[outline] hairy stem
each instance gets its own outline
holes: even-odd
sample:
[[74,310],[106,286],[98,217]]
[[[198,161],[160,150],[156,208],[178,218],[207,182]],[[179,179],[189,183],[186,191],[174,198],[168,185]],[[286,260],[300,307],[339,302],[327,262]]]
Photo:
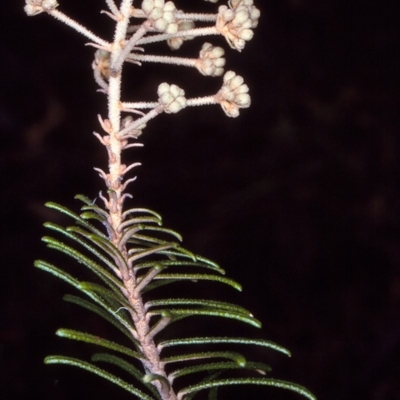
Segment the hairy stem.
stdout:
[[[123,177],[128,168],[121,162],[121,154],[126,144],[124,137],[124,131],[121,127],[121,86],[123,65],[126,57],[130,52],[125,49],[125,45],[133,48],[135,44],[132,40],[126,43],[126,37],[133,0],[122,0],[119,12],[119,16],[115,31],[114,40],[112,45],[109,83],[108,88],[108,117],[109,123],[107,147],[109,158],[108,188],[109,192],[108,206],[110,217],[110,223],[115,234],[110,238],[119,249],[125,259],[127,265],[129,265],[127,248],[124,240],[120,243],[124,233],[120,228],[124,220],[123,213],[124,188]],[[150,329],[149,321],[138,286],[137,279],[131,267],[127,269],[121,266],[121,272],[128,300],[134,310],[131,314],[136,329],[135,337],[140,343],[142,351],[146,359],[143,364],[147,372],[167,378],[165,371],[152,335],[149,335]],[[172,389],[166,390],[165,385],[155,379],[154,383],[163,399],[164,400],[175,400],[176,396]],[[136,35],[138,40],[145,32],[145,26]]]

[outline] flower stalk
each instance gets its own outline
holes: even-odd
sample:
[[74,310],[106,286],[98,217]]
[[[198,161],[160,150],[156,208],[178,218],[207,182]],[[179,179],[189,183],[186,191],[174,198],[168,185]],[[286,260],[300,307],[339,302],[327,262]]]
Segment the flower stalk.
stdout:
[[[242,78],[231,71],[224,73],[225,60],[224,50],[209,43],[204,43],[197,58],[186,58],[146,54],[144,47],[149,44],[164,41],[175,51],[186,41],[197,37],[223,35],[231,47],[239,51],[243,49],[246,42],[252,38],[252,30],[257,24],[259,12],[254,6],[252,0],[230,0],[227,6],[220,6],[216,14],[185,13],[177,9],[172,1],[156,0],[143,0],[139,8],[136,0],[121,0],[119,7],[113,0],[105,0],[109,11],[102,11],[116,22],[112,43],[104,40],[57,9],[59,5],[56,0],[26,0],[25,11],[30,16],[46,13],[70,27],[91,41],[91,45],[97,48],[92,66],[95,80],[99,87],[99,91],[107,96],[108,112],[107,118],[98,117],[103,134],[95,132],[95,136],[106,149],[108,157],[108,172],[95,168],[105,183],[107,190],[107,197],[99,193],[107,211],[101,213],[111,242],[115,247],[116,254],[114,260],[117,267],[112,269],[113,273],[122,280],[123,285],[120,289],[130,307],[125,308],[129,313],[134,329],[129,329],[142,355],[141,360],[150,384],[154,385],[163,400],[176,400],[178,395],[174,390],[166,372],[154,339],[171,321],[172,317],[166,312],[162,312],[155,323],[150,323],[153,314],[146,309],[141,292],[163,269],[156,267],[149,270],[148,274],[138,276],[135,266],[140,259],[149,254],[131,252],[128,246],[128,238],[140,229],[133,225],[129,215],[124,212],[124,201],[132,195],[124,191],[135,178],[128,178],[128,173],[141,164],[137,163],[126,165],[122,163],[122,153],[125,149],[140,146],[136,141],[148,123],[162,113],[174,114],[189,106],[219,104],[228,117],[237,117],[240,109],[250,107],[250,96]],[[203,75],[217,77],[223,75],[223,84],[219,92],[211,96],[187,99],[183,89],[172,83],[162,82],[158,87],[156,101],[126,102],[120,96],[125,63],[140,65],[146,61],[195,68]],[[167,244],[156,247],[154,252],[168,251],[173,245]],[[134,19],[140,19],[139,24],[131,24]],[[212,25],[196,27],[196,23]],[[146,114],[140,109],[151,109]]]

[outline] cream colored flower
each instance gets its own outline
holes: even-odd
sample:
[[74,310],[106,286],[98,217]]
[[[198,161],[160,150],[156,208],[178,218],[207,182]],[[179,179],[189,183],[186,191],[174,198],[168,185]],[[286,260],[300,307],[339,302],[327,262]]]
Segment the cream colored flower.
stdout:
[[[184,37],[180,37],[172,38],[167,40],[167,43],[171,49],[172,50],[178,50],[182,45],[184,41],[191,40],[195,37],[193,36],[186,36]],[[178,31],[183,31],[190,30],[195,28],[195,25],[193,21],[187,20],[178,20],[177,25],[178,23]]]
[[209,43],[204,43],[200,52],[200,57],[196,63],[196,67],[203,75],[210,76],[220,76],[223,74],[226,61],[224,57],[225,52],[223,48],[214,46]]
[[146,16],[152,23],[153,28],[159,32],[170,34],[175,34],[178,30],[178,24],[175,17],[176,7],[172,1],[165,2],[164,0],[144,0],[141,7]]
[[32,16],[40,14],[40,13],[50,11],[54,9],[58,6],[58,4],[56,0],[26,0],[26,4],[24,8],[24,10],[28,16]]
[[250,95],[248,93],[249,89],[241,76],[237,75],[232,71],[227,71],[223,78],[223,85],[222,87],[216,96],[217,101],[220,103],[223,109],[227,116],[236,118],[235,117],[239,116],[239,108],[246,108],[250,107],[251,101]]
[[163,83],[159,85],[158,89],[159,103],[163,106],[166,113],[176,113],[186,107],[187,103],[184,90],[175,85],[174,84],[170,85],[166,83]]
[[228,4],[230,6],[220,6],[217,19],[216,27],[219,33],[225,37],[231,47],[239,51],[240,51],[244,48],[246,41],[251,40],[254,34],[253,30],[258,24],[258,20],[260,16],[260,12],[253,4],[253,0],[230,0]]

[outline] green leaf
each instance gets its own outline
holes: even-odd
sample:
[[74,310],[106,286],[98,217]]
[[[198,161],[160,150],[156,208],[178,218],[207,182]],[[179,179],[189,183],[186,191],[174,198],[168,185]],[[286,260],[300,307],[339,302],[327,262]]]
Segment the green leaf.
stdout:
[[291,355],[290,351],[283,347],[275,343],[266,340],[258,339],[251,339],[239,337],[192,337],[194,338],[177,339],[169,340],[159,343],[157,347],[161,350],[164,348],[168,347],[186,345],[192,345],[215,344],[234,344],[253,345],[265,347],[275,350],[284,354],[290,357]]
[[[221,375],[221,371],[215,373],[211,373],[199,382],[200,383],[204,383],[208,382],[213,381],[220,375]],[[198,391],[194,391],[192,392],[186,396],[185,395],[185,400],[191,400],[200,392]],[[215,390],[215,396],[217,393],[218,388],[211,388],[210,391]]]
[[122,218],[124,219],[129,215],[135,213],[146,213],[155,216],[158,220],[162,221],[162,218],[160,214],[156,213],[156,212],[146,208],[133,208],[126,211],[122,214]]
[[184,399],[183,397],[192,392],[207,389],[219,387],[223,386],[242,385],[258,385],[271,386],[286,389],[297,393],[311,400],[316,400],[316,397],[309,391],[305,388],[299,385],[290,382],[268,378],[232,378],[228,379],[220,380],[215,380],[211,382],[197,384],[185,388],[180,391],[177,396],[178,400]]
[[162,362],[166,364],[178,362],[182,362],[192,360],[197,360],[215,358],[222,358],[229,359],[234,361],[241,366],[245,366],[246,360],[240,353],[229,351],[217,351],[215,352],[206,352],[186,354],[182,355],[169,357],[162,359]]
[[176,316],[180,319],[185,317],[198,316],[214,316],[224,318],[235,319],[253,326],[259,328],[261,327],[261,322],[256,319],[252,317],[247,316],[241,313],[236,313],[229,311],[225,310],[209,309],[206,308],[202,309],[170,309],[166,310],[162,309],[158,310],[153,310],[148,313],[150,315],[158,315],[165,311],[167,311],[171,313],[173,320]]
[[73,340],[80,341],[101,346],[124,354],[135,358],[140,360],[145,357],[139,353],[128,348],[111,341],[102,338],[98,336],[93,335],[83,332],[74,330],[66,329],[59,329],[55,332],[57,336]]
[[51,264],[41,260],[37,260],[34,265],[38,268],[44,270],[65,281],[77,289],[84,293],[89,297],[96,303],[100,305],[111,315],[125,327],[129,331],[135,330],[131,323],[122,317],[118,314],[118,310],[114,311],[101,297],[94,293],[89,291],[85,291],[80,285],[80,281],[77,280],[67,273]]
[[168,243],[161,245],[152,247],[143,251],[137,252],[139,253],[134,253],[134,255],[129,255],[129,261],[132,263],[141,258],[143,258],[148,256],[152,254],[155,254],[162,253],[164,250],[177,247],[175,243]]
[[93,205],[96,203],[86,196],[82,194],[76,194],[74,198],[79,200],[83,202],[84,204],[89,205]]
[[73,366],[83,369],[101,377],[117,385],[126,390],[132,394],[136,396],[141,400],[155,400],[155,398],[148,395],[144,393],[132,385],[126,382],[112,374],[90,363],[74,358],[62,356],[50,356],[45,358],[45,364],[61,364]]
[[59,251],[67,255],[81,263],[87,267],[104,281],[108,285],[112,287],[114,285],[120,288],[122,287],[122,283],[117,278],[102,267],[97,263],[91,259],[85,256],[80,252],[71,247],[66,245],[62,242],[50,237],[43,237],[42,239],[48,246],[48,247]]
[[221,373],[228,370],[241,369],[246,369],[258,371],[267,372],[271,371],[271,369],[268,365],[261,363],[251,362],[247,362],[244,366],[239,364],[235,362],[222,362],[218,363],[210,363],[193,366],[188,367],[180,369],[174,371],[169,374],[169,379],[173,379],[184,376],[190,374],[206,371],[222,370]]
[[167,378],[158,374],[147,373],[143,378],[143,382],[146,383],[150,383],[156,381],[160,382],[161,390],[162,394],[169,397],[169,395],[171,388],[170,384]]
[[62,280],[68,283],[74,287],[79,289],[79,286],[80,282],[71,275],[60,269],[55,266],[54,265],[42,260],[36,260],[34,264],[34,266],[47,272],[48,272]]
[[133,311],[132,307],[126,299],[121,292],[117,293],[113,291],[95,283],[88,282],[84,282],[80,281],[80,286],[83,290],[88,291],[94,292],[99,294],[108,301],[112,304],[117,307],[122,306],[129,309]]
[[180,280],[189,280],[193,281],[202,280],[207,280],[214,281],[226,284],[240,291],[243,289],[240,284],[231,279],[215,275],[201,274],[159,274],[153,279],[158,280],[170,279],[175,281]]
[[174,266],[183,267],[197,267],[204,268],[219,272],[221,275],[225,275],[225,271],[221,268],[217,266],[211,265],[207,263],[201,262],[184,261],[170,260],[165,260],[161,261],[157,261],[143,262],[136,264],[135,265],[135,270],[154,267],[153,266],[155,262],[160,263],[166,266],[167,267],[176,267]]
[[119,227],[119,228],[121,232],[130,227],[133,225],[152,223],[156,224],[160,226],[162,225],[162,221],[159,219],[155,217],[137,217],[135,218],[131,218],[124,221]]
[[44,205],[49,208],[54,209],[62,213],[67,215],[72,218],[76,221],[81,225],[82,225],[97,235],[107,238],[103,233],[91,224],[86,221],[76,214],[71,211],[67,208],[56,203],[52,202],[48,202]]
[[[86,211],[82,213],[81,212],[80,216],[82,219],[87,220],[93,219],[101,222],[102,223],[108,222],[105,216],[95,212],[90,211]],[[107,224],[108,226],[108,223]]]
[[135,339],[134,339],[128,329],[117,319],[102,308],[91,302],[76,296],[70,295],[65,295],[62,299],[66,301],[80,306],[86,309],[95,313],[103,318],[113,325],[128,337],[132,341],[137,344],[140,343]]
[[72,231],[79,232],[81,236],[86,236],[87,238],[90,234],[81,228],[75,227],[70,227],[66,229],[53,223],[48,222],[43,225],[47,228],[60,233],[69,238],[75,241],[88,250],[103,262],[111,269],[115,272],[117,269],[114,263],[104,256],[99,252],[91,246],[84,240],[81,237],[71,233]]
[[156,388],[154,386],[143,381],[144,373],[134,366],[125,360],[117,356],[111,354],[105,353],[96,353],[90,358],[94,362],[106,362],[117,366],[124,370],[133,376],[137,380],[146,386],[148,390],[152,392],[153,395],[159,399],[161,399]]
[[167,228],[151,226],[147,225],[141,225],[140,230],[147,231],[151,231],[163,233],[171,235],[178,239],[181,242],[183,239],[181,235],[177,232],[173,230]]
[[167,285],[173,283],[178,282],[178,280],[162,280],[164,281],[153,282],[149,284],[143,289],[141,290],[141,294],[143,294],[151,290]]
[[213,300],[197,299],[186,299],[179,298],[175,299],[168,299],[148,301],[145,305],[146,309],[150,309],[152,307],[164,306],[185,305],[190,305],[215,308],[228,310],[236,313],[241,314],[252,317],[252,315],[249,311],[242,307],[237,305],[225,302],[217,301]]

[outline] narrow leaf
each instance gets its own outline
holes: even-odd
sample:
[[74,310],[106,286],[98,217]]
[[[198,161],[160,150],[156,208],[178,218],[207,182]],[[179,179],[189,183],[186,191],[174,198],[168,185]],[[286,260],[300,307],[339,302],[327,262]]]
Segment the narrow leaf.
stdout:
[[135,358],[140,360],[143,359],[143,355],[126,347],[100,337],[83,332],[67,329],[59,329],[55,332],[57,336],[73,340],[80,341],[101,346],[124,354]]
[[131,340],[135,343],[138,344],[137,340],[133,338],[131,334],[127,328],[117,319],[112,315],[111,315],[102,308],[93,303],[79,297],[71,295],[65,295],[62,299],[66,301],[80,306],[86,309],[95,313],[103,318],[113,325],[123,333]]
[[81,228],[75,227],[70,227],[66,229],[60,226],[50,222],[44,224],[45,227],[58,232],[75,241],[88,250],[107,265],[111,269],[115,272],[118,271],[114,263],[112,262],[91,246],[83,239],[79,236],[72,233],[72,231],[79,232],[81,236],[86,236],[87,238],[90,234]]
[[152,248],[145,250],[135,254],[135,255],[129,257],[129,261],[132,263],[137,260],[148,256],[152,254],[162,253],[162,251],[171,248],[175,248],[177,244],[173,243],[168,243],[161,245],[152,247]]
[[[216,266],[214,265],[202,262],[183,261],[171,260],[164,260],[160,263],[168,267],[176,267],[174,266],[183,267],[197,267],[209,269],[219,272],[221,275],[225,275],[225,271],[217,265]],[[153,265],[155,261],[150,261],[152,262],[142,262],[135,265],[135,270],[137,270],[145,268],[151,268]]]
[[96,203],[90,199],[86,196],[82,194],[77,194],[74,198],[79,200],[85,204],[88,205],[93,205]]
[[184,299],[178,298],[176,299],[168,299],[148,301],[145,305],[146,309],[153,307],[161,306],[182,305],[196,305],[204,307],[211,307],[220,309],[224,309],[252,317],[252,315],[249,311],[242,307],[237,305],[225,302],[217,301],[213,300],[197,299]]
[[[225,318],[235,319],[253,326],[259,328],[261,327],[261,322],[253,317],[249,317],[241,313],[236,313],[225,310],[208,309],[204,308],[205,309],[168,309],[174,319],[175,315],[181,318],[195,316],[214,316],[218,317]],[[160,309],[162,310],[153,310],[149,312],[149,315],[157,315],[167,310]]]
[[48,247],[59,251],[67,255],[81,263],[87,267],[98,276],[107,284],[110,286],[114,285],[121,288],[122,283],[113,275],[111,274],[97,263],[91,259],[85,256],[80,252],[71,247],[66,245],[62,242],[50,237],[43,237],[42,240],[47,243]]
[[261,363],[251,362],[247,362],[244,366],[240,365],[235,362],[221,362],[219,363],[210,363],[194,366],[192,366],[176,370],[169,374],[169,378],[173,379],[184,376],[190,374],[206,371],[222,370],[222,372],[226,370],[241,369],[257,370],[264,372],[268,372],[272,370],[268,365]]
[[150,214],[154,216],[161,221],[162,219],[161,215],[149,209],[143,208],[134,208],[126,211],[122,214],[122,218],[124,219],[129,215],[135,213],[146,213]]
[[215,358],[222,358],[229,359],[235,361],[238,365],[243,366],[246,364],[246,359],[240,354],[236,352],[227,351],[221,352],[205,352],[188,354],[176,356],[169,357],[162,359],[162,362],[166,364],[178,362],[182,362],[192,360],[197,360]]
[[305,388],[299,385],[290,382],[279,380],[267,378],[230,378],[232,379],[217,380],[210,382],[206,383],[202,383],[195,385],[190,386],[180,391],[177,396],[178,400],[181,400],[186,395],[192,392],[192,391],[196,391],[213,388],[224,386],[241,385],[258,385],[271,386],[286,389],[297,393],[311,400],[316,400],[316,397],[309,391]]
[[48,202],[44,205],[49,208],[54,209],[62,213],[67,215],[75,220],[80,224],[84,226],[88,229],[92,231],[94,233],[100,236],[106,237],[103,233],[91,224],[86,221],[83,219],[78,215],[69,210],[69,209],[58,204],[53,202]]
[[90,363],[77,359],[69,357],[61,356],[50,356],[45,358],[45,364],[61,364],[73,366],[83,369],[101,377],[117,385],[126,390],[132,394],[136,396],[141,400],[155,400],[155,398],[148,395],[144,393],[130,384],[126,382],[112,374]]
[[67,273],[51,264],[41,260],[37,260],[34,265],[38,268],[42,269],[65,281],[88,296],[96,303],[100,305],[129,331],[133,331],[134,328],[129,321],[119,315],[118,312],[120,310],[114,310],[99,296],[91,291],[86,291],[80,287],[80,282]]
[[163,348],[175,346],[188,345],[218,344],[234,344],[253,345],[265,347],[270,348],[277,351],[282,353],[290,357],[291,355],[290,351],[283,347],[275,343],[266,340],[258,339],[252,339],[237,337],[192,337],[194,338],[178,339],[168,340],[158,344],[158,349],[162,350]]
[[36,260],[34,264],[34,266],[45,271],[50,273],[60,279],[68,283],[74,287],[79,289],[79,284],[80,282],[73,277],[73,276],[69,274],[49,263],[45,261],[40,260]]
[[129,309],[133,310],[131,306],[124,296],[120,293],[122,292],[117,293],[98,284],[90,282],[84,282],[80,281],[80,286],[83,290],[88,291],[94,292],[100,294],[104,298],[114,303],[115,306],[122,306]]
[[[200,383],[204,383],[213,381],[221,375],[221,374],[220,370],[219,372],[211,373],[199,382]],[[185,395],[185,400],[191,400],[196,397],[196,395],[200,392],[195,390],[192,392],[186,396]],[[211,388],[210,391],[215,389],[215,395],[217,392],[218,388]]]
[[162,223],[160,219],[153,217],[136,217],[138,218],[133,218],[125,220],[119,227],[120,231],[121,232],[129,227],[133,225],[149,223],[154,223],[160,226],[162,225]]
[[124,370],[133,376],[137,380],[146,386],[152,393],[157,398],[161,399],[156,388],[153,385],[145,383],[143,380],[144,374],[137,368],[125,360],[117,356],[111,354],[105,353],[96,353],[90,358],[94,362],[106,362],[117,366]]
[[151,226],[146,225],[142,225],[140,230],[148,231],[152,231],[156,232],[165,233],[173,236],[179,240],[181,242],[183,239],[181,235],[177,232],[173,230],[167,228]]
[[214,281],[226,284],[240,291],[242,290],[241,285],[235,281],[228,278],[223,277],[215,275],[201,274],[159,274],[153,279],[158,280],[168,279],[177,280],[189,280],[193,281],[202,280],[207,280]]

